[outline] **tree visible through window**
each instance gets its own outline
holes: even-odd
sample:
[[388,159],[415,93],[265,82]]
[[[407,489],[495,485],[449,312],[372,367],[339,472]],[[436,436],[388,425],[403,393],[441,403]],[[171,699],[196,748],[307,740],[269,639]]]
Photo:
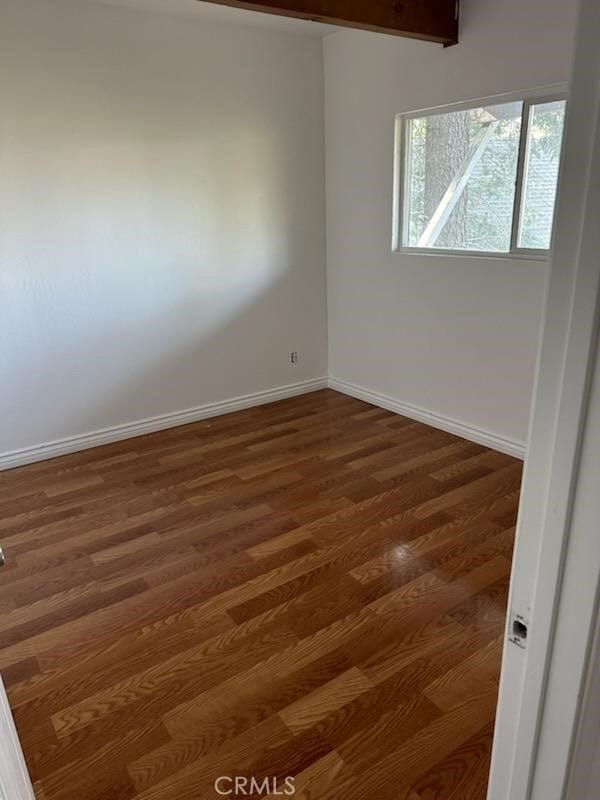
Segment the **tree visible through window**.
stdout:
[[564,125],[565,101],[538,104],[531,107],[522,203],[518,244],[520,248],[547,249],[550,245],[553,222]]
[[[407,247],[507,253],[515,246],[521,249],[548,249],[550,245],[564,122],[565,101],[527,103],[523,101],[485,105],[475,108],[406,118],[405,124],[405,175],[402,244]],[[517,195],[522,199],[521,208],[515,216],[515,200]],[[522,174],[523,188],[517,191],[517,178]],[[514,233],[516,215],[518,219],[518,234]]]

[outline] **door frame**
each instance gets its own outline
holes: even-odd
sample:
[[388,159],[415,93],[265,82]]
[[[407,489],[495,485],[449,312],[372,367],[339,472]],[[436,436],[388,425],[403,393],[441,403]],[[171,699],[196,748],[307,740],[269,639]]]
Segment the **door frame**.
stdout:
[[[554,242],[532,412],[513,569],[488,800],[562,800],[567,793],[582,709],[582,700],[594,634],[600,571],[600,553],[582,504],[591,500],[580,491],[594,466],[581,458],[597,424],[588,414],[596,363],[600,301],[600,56],[597,43],[600,36],[600,4],[595,0],[580,0],[580,14],[567,117],[563,167],[559,187]],[[526,622],[529,631],[525,650],[510,642],[513,622],[517,616]],[[568,609],[577,608],[577,624],[564,618]],[[586,586],[577,585],[577,575],[586,576]],[[551,715],[560,705],[559,725]]]
[[0,677],[0,800],[35,800],[35,796],[21,747],[4,685]]

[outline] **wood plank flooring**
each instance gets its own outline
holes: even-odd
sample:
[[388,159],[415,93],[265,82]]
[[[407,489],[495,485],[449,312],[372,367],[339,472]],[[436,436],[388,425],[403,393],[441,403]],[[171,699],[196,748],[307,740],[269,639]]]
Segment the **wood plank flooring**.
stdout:
[[0,665],[38,797],[47,800],[213,800],[217,777],[257,778],[259,785],[241,782],[237,796],[278,797],[294,777],[297,799],[312,800],[485,800],[521,467],[516,460],[334,392],[322,392],[119,443],[0,474],[0,537],[8,562],[0,574]]

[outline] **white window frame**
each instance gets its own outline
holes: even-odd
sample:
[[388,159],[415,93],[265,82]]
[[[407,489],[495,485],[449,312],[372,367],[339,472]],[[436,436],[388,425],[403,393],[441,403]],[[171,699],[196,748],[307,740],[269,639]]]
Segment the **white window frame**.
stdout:
[[[467,258],[506,259],[545,261],[549,258],[550,250],[524,248],[518,247],[518,238],[521,225],[522,205],[527,155],[528,136],[532,106],[556,101],[567,100],[567,84],[554,84],[524,91],[520,91],[397,114],[396,119],[394,173],[393,233],[392,248],[394,252],[405,254]],[[501,104],[510,102],[523,102],[523,113],[520,137],[515,196],[513,213],[510,250],[506,252],[415,247],[403,244],[403,235],[408,223],[406,197],[409,173],[407,168],[410,143],[407,124],[413,119]]]

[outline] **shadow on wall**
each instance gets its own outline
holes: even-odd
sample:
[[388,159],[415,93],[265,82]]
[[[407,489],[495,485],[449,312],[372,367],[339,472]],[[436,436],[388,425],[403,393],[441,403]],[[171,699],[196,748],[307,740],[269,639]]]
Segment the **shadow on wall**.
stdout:
[[[0,322],[0,339],[15,344],[0,355],[2,452],[141,420],[313,377],[324,373],[325,331],[322,211],[311,199],[312,188],[297,159],[290,159],[285,145],[269,126],[255,121],[248,126],[211,131],[202,142],[133,139],[131,145],[88,141],[84,148],[55,143],[51,153],[40,141],[22,143],[7,175],[7,191],[0,194],[0,212],[9,211],[0,235],[0,271],[3,313]],[[296,371],[289,370],[289,350],[304,349],[309,355]]]

